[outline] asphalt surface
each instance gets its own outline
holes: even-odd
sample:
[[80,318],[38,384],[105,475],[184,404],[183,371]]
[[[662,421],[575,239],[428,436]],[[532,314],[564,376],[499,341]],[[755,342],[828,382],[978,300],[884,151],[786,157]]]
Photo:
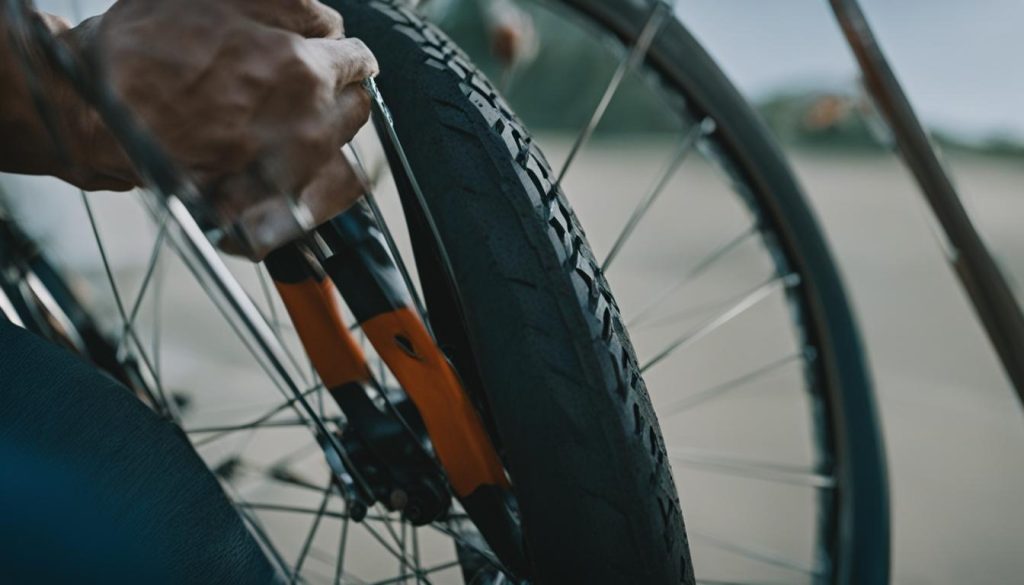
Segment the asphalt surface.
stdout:
[[[795,153],[795,165],[827,233],[845,279],[867,346],[886,441],[892,496],[894,582],[904,585],[935,583],[1011,583],[1024,571],[1024,418],[1007,380],[943,257],[911,178],[894,159],[879,155],[843,156]],[[811,462],[808,417],[797,370],[776,372],[750,386],[686,412],[661,418],[669,449],[685,445],[674,465],[694,544],[695,564],[704,577],[757,578],[771,582],[799,582],[800,573],[747,559],[714,545],[717,538],[737,539],[757,550],[808,564],[815,488],[714,472],[688,463],[711,452],[802,468]],[[696,160],[683,166],[607,273],[628,319],[651,297],[744,226],[743,213],[726,201],[724,188],[714,170]],[[273,392],[255,395],[262,376],[182,267],[169,260],[162,270],[162,367],[175,388],[187,389],[217,380],[215,391],[191,392],[195,424],[213,424],[224,405],[252,403],[235,422],[274,402]],[[764,301],[650,369],[647,378],[655,404],[666,410],[680,399],[792,351],[798,344],[785,330],[785,306],[776,292]],[[671,145],[658,139],[593,144],[574,168],[565,184],[599,257],[604,257],[638,197],[662,165]],[[760,248],[741,249],[650,314],[654,317],[632,333],[642,361],[730,305],[722,302],[761,284],[771,268]],[[1024,202],[1021,198],[1024,164],[963,156],[952,159],[952,168],[971,211],[1011,276],[1024,283]],[[77,194],[51,180],[4,177],[4,187],[15,193],[15,206],[62,263],[88,277],[92,298],[113,313]],[[123,287],[132,292],[138,285],[153,233],[144,214],[123,195],[101,194],[92,197]],[[353,537],[350,572],[394,570],[395,561],[366,535]],[[255,461],[271,461],[300,439],[257,440],[247,451]],[[561,138],[540,138],[552,161],[561,161],[566,144]],[[249,266],[231,264],[259,300],[259,283]],[[303,519],[284,528],[300,542],[308,526]],[[284,499],[315,507],[318,500],[293,493]],[[144,307],[139,329],[152,331],[152,315]],[[321,545],[329,549],[338,544],[333,528]],[[458,579],[452,570],[433,580],[442,584]]]

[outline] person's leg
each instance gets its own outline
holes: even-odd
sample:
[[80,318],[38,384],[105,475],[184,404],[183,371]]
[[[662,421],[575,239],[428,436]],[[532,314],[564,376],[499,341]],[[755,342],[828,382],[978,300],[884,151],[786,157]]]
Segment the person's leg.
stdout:
[[70,353],[0,318],[0,582],[153,583],[258,583],[275,581],[275,572],[212,475],[176,427],[154,415],[126,389]]

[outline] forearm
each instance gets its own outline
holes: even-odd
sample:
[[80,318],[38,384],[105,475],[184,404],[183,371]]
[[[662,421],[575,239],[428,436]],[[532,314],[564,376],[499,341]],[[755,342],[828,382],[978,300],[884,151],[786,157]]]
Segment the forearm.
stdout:
[[[31,90],[24,60],[19,49],[13,43],[13,35],[6,20],[0,20],[0,171],[28,174],[53,175],[86,189],[122,189],[130,186],[130,177],[112,177],[103,171],[103,159],[111,149],[116,149],[97,116],[76,94],[67,82],[38,55],[31,56],[29,72],[36,80],[43,106],[53,115],[54,133],[47,128]],[[76,31],[69,30],[64,22],[54,17],[42,15],[45,23],[65,40],[74,40]]]

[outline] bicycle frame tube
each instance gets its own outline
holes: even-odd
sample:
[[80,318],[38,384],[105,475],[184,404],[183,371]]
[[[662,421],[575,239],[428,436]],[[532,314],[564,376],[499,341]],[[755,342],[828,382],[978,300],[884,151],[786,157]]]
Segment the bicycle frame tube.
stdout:
[[948,242],[947,258],[969,297],[1020,399],[1024,405],[1024,315],[1004,277],[965,211],[956,191],[927,135],[880,48],[856,0],[830,0],[831,6],[863,73],[867,88],[878,108],[887,121],[901,155],[917,181]]

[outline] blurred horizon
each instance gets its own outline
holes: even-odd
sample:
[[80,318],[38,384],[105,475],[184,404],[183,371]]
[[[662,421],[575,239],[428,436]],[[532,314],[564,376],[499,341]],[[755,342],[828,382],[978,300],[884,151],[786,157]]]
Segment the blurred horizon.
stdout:
[[[1018,59],[1024,54],[1024,37],[1019,30],[1024,20],[1024,2],[1017,0],[859,0],[882,47],[924,123],[935,132],[961,143],[1024,143],[1024,73]],[[734,83],[755,104],[777,101],[781,97],[834,93],[856,96],[860,92],[858,71],[826,0],[675,0],[677,15],[711,54]],[[40,8],[71,16],[73,20],[103,11],[112,0],[36,0]],[[453,4],[436,0],[426,8],[429,13],[435,4]]]
[[[769,4],[747,0],[679,0],[676,12],[786,145],[887,151],[888,134],[859,81],[859,71],[825,0],[780,0]],[[948,0],[938,0],[924,13],[924,0],[906,0],[897,7],[878,0],[866,0],[865,8],[883,47],[916,109],[942,148],[1016,157],[1024,155],[1024,112],[1017,103],[1024,94],[1024,76],[1009,75],[1011,55],[1024,53],[1024,37],[1002,34],[1008,26],[988,21],[1010,22],[1016,12],[1024,23],[1024,3],[1017,4],[1003,20],[992,18],[992,9],[1006,0],[982,0],[980,9],[968,11]],[[545,7],[546,3],[519,3],[532,17],[539,41],[535,57],[509,75],[490,53],[486,20],[480,3],[438,0],[427,5],[425,9],[499,86],[513,108],[533,130],[575,133],[590,114],[585,104],[595,103],[605,88],[619,59],[610,53],[612,49],[575,25],[567,27],[560,10]],[[680,130],[679,119],[650,83],[633,74],[620,86],[600,122],[598,135],[620,136],[626,133],[674,132]]]
[[[867,17],[900,80],[926,125],[942,133],[956,135],[970,141],[1000,138],[1024,142],[1024,76],[1019,60],[1024,53],[1024,37],[1019,32],[1024,19],[1024,3],[1017,0],[977,0],[969,3],[956,0],[860,0]],[[676,13],[742,91],[756,102],[800,90],[844,90],[857,86],[859,73],[826,0],[776,0],[769,2],[750,0],[677,0]]]

